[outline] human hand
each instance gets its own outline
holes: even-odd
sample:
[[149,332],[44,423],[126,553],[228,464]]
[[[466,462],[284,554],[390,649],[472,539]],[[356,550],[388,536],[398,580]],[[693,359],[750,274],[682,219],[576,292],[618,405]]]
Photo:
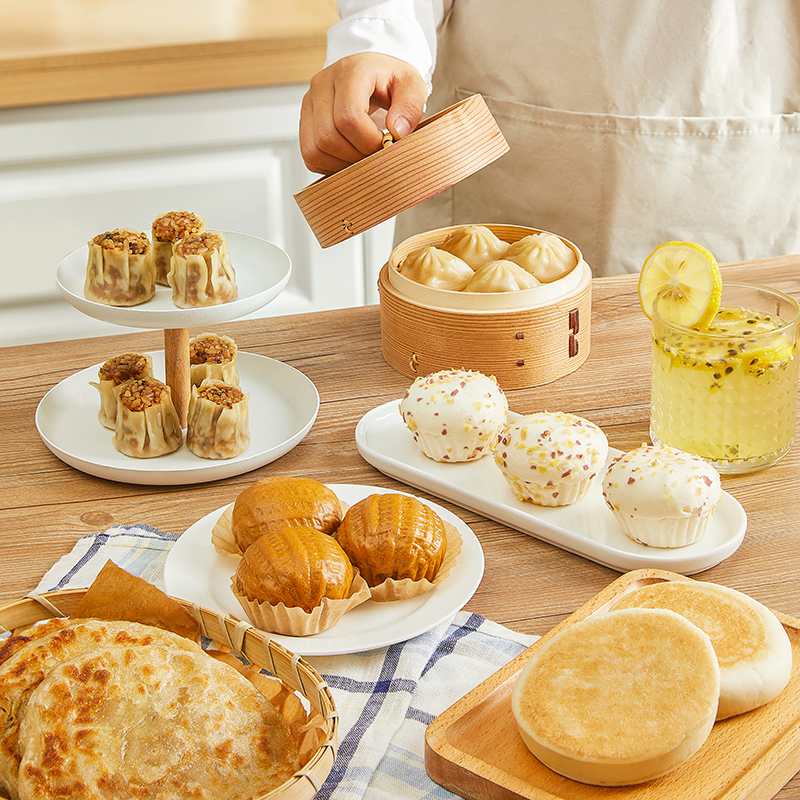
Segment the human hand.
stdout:
[[396,140],[414,130],[421,118],[428,93],[426,84],[418,70],[406,62],[387,55],[369,52],[346,56],[313,76],[301,107],[299,137],[301,153],[307,168],[313,172],[329,175],[379,150],[382,144],[383,133],[370,115],[379,109],[386,109],[386,126]]

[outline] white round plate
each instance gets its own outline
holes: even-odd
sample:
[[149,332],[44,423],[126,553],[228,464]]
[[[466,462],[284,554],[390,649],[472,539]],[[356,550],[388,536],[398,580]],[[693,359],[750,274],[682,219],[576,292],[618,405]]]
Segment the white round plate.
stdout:
[[[424,633],[455,614],[469,601],[480,583],[484,568],[483,552],[477,537],[461,519],[439,505],[421,498],[444,520],[457,528],[463,539],[462,550],[450,574],[432,590],[418,597],[394,602],[379,603],[369,600],[344,614],[336,624],[327,630],[311,636],[297,637],[269,634],[292,652],[302,656],[322,656],[361,652],[388,646]],[[246,619],[244,612],[231,590],[230,583],[238,562],[234,557],[218,553],[211,542],[211,532],[215,523],[225,510],[225,506],[208,514],[185,531],[169,550],[164,569],[165,590],[170,595],[237,618]],[[351,505],[370,494],[391,492],[384,488],[351,484],[329,484],[343,504]]]
[[[37,406],[35,422],[40,435],[49,449],[64,462],[85,473],[120,482],[151,485],[174,485],[207,482],[242,474],[272,462],[287,452],[303,439],[315,421],[319,407],[319,395],[313,383],[298,370],[279,361],[251,353],[239,352],[237,360],[242,390],[250,395],[249,404],[251,443],[247,450],[235,458],[224,460],[202,459],[192,453],[184,444],[177,451],[157,458],[137,459],[122,455],[111,442],[113,432],[98,421],[99,394],[89,381],[96,381],[100,364],[85,369],[60,382],[47,393]],[[152,352],[154,374],[163,380],[164,352]]]
[[182,309],[173,304],[171,287],[157,286],[155,296],[150,300],[137,306],[127,307],[109,306],[86,299],[84,295],[84,287],[88,257],[88,244],[74,251],[63,259],[56,272],[56,278],[59,289],[67,301],[84,314],[106,322],[133,327],[153,329],[173,329],[212,324],[233,320],[260,309],[277,297],[287,284],[291,274],[291,262],[289,256],[279,247],[265,240],[246,234],[222,231],[228,241],[232,266],[235,271],[239,298],[228,303],[202,308]]
[[[464,463],[448,463],[436,462],[424,456],[407,429],[398,410],[399,399],[377,407],[364,415],[357,425],[355,436],[359,452],[366,461],[389,476],[559,547],[621,572],[643,568],[658,568],[689,575],[708,569],[733,554],[743,541],[747,523],[746,514],[740,503],[727,492],[723,493],[708,529],[698,542],[679,548],[653,548],[633,541],[624,532],[604,502],[601,473],[585,497],[570,506],[549,508],[520,501],[513,493],[491,457]],[[610,449],[609,460],[621,451]],[[510,419],[520,415],[509,412]]]

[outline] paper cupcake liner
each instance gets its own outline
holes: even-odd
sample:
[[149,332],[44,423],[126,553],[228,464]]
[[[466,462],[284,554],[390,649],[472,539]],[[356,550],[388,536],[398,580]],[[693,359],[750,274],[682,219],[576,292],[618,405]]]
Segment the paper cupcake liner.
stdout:
[[647,546],[659,548],[677,548],[692,544],[700,540],[704,534],[711,519],[711,515],[699,517],[695,516],[686,518],[653,520],[647,519],[635,519],[614,510],[614,515],[627,536],[634,541]]
[[444,580],[455,565],[462,548],[463,540],[459,531],[448,522],[444,522],[446,536],[447,550],[442,564],[433,582],[426,579],[416,580],[411,579],[395,580],[390,578],[370,589],[372,598],[375,602],[388,602],[410,598],[426,593]]
[[370,588],[356,569],[348,598],[338,600],[326,598],[310,612],[298,607],[290,607],[281,602],[274,605],[249,598],[238,591],[234,574],[231,581],[231,589],[251,623],[257,628],[269,632],[294,636],[306,636],[316,634],[333,626],[345,612],[370,599]]
[[212,543],[218,553],[226,554],[241,557],[242,553],[233,535],[232,528],[232,514],[234,505],[232,502],[223,512],[213,527],[211,537]]
[[517,497],[522,501],[542,506],[557,507],[572,505],[585,496],[596,479],[596,475],[578,482],[573,482],[554,485],[545,485],[522,481],[508,476],[504,476]]
[[438,435],[427,435],[416,432],[415,441],[423,454],[435,461],[450,463],[457,463],[474,461],[491,454],[494,435],[486,434],[466,448],[462,446],[452,447],[455,436],[445,437]]

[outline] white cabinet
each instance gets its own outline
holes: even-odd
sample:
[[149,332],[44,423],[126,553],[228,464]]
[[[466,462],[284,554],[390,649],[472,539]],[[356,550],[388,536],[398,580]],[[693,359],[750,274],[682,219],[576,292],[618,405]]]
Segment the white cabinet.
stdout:
[[55,282],[55,270],[61,259],[96,234],[119,226],[148,230],[155,215],[181,207],[203,215],[210,227],[247,233],[266,238],[285,249],[294,269],[288,288],[256,317],[377,303],[377,274],[392,248],[393,221],[324,251],[315,240],[292,195],[317,178],[303,166],[297,142],[297,126],[304,85],[276,87],[0,110],[0,275],[0,342],[5,345],[117,333],[125,329],[83,316],[62,299]]

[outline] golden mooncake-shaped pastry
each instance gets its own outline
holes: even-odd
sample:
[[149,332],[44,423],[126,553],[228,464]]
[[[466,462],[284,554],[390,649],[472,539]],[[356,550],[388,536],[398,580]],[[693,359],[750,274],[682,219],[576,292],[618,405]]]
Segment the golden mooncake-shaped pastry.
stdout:
[[175,451],[181,446],[183,438],[180,421],[171,396],[171,389],[155,377],[126,381],[117,388],[117,405],[115,431],[112,441],[117,450],[130,457],[143,458],[157,457]]
[[217,380],[205,379],[199,387],[193,386],[188,408],[186,442],[188,449],[201,458],[214,459],[229,459],[241,454],[249,447],[251,439],[249,429],[249,395],[244,394],[238,386],[233,386]]
[[189,339],[189,349],[191,384],[197,387],[207,378],[223,381],[228,384],[239,385],[239,377],[237,365],[238,347],[233,339],[227,336],[210,333],[204,333]]
[[265,602],[274,605],[281,603],[290,607],[299,607],[309,613],[326,598],[337,600],[347,598],[355,574],[350,560],[335,539],[314,528],[304,527],[285,527],[267,532],[246,550],[238,565],[234,578],[235,591],[253,601]]
[[286,527],[309,527],[317,529],[326,534],[333,534],[342,520],[341,504],[335,493],[323,484],[310,478],[286,476],[272,476],[258,481],[241,492],[234,503],[231,525],[234,538],[241,551],[245,552],[258,538],[269,531]]
[[434,580],[443,562],[447,546],[444,522],[430,507],[410,495],[390,494],[372,494],[349,508],[336,534],[338,542],[371,587],[378,586],[386,580]]
[[155,269],[151,244],[145,233],[131,229],[116,229],[98,235],[88,242],[88,258],[84,288],[84,294],[87,299],[104,305],[125,307],[137,305],[149,300],[155,295]]
[[129,380],[153,377],[152,359],[148,354],[132,353],[125,353],[114,357],[106,361],[98,370],[98,383],[90,382],[98,391],[100,395],[101,406],[97,416],[103,427],[114,429],[115,425],[117,400],[115,390],[119,385]]
[[207,307],[234,301],[238,295],[234,268],[231,263],[227,239],[219,232],[204,231],[200,233],[192,234],[175,243],[167,280],[172,289],[172,299],[176,306],[183,308]]
[[189,235],[205,231],[205,221],[199,215],[183,210],[167,212],[159,216],[152,222],[152,239],[154,263],[156,274],[156,282],[163,285],[168,285],[167,276],[169,272],[171,259],[175,242]]

